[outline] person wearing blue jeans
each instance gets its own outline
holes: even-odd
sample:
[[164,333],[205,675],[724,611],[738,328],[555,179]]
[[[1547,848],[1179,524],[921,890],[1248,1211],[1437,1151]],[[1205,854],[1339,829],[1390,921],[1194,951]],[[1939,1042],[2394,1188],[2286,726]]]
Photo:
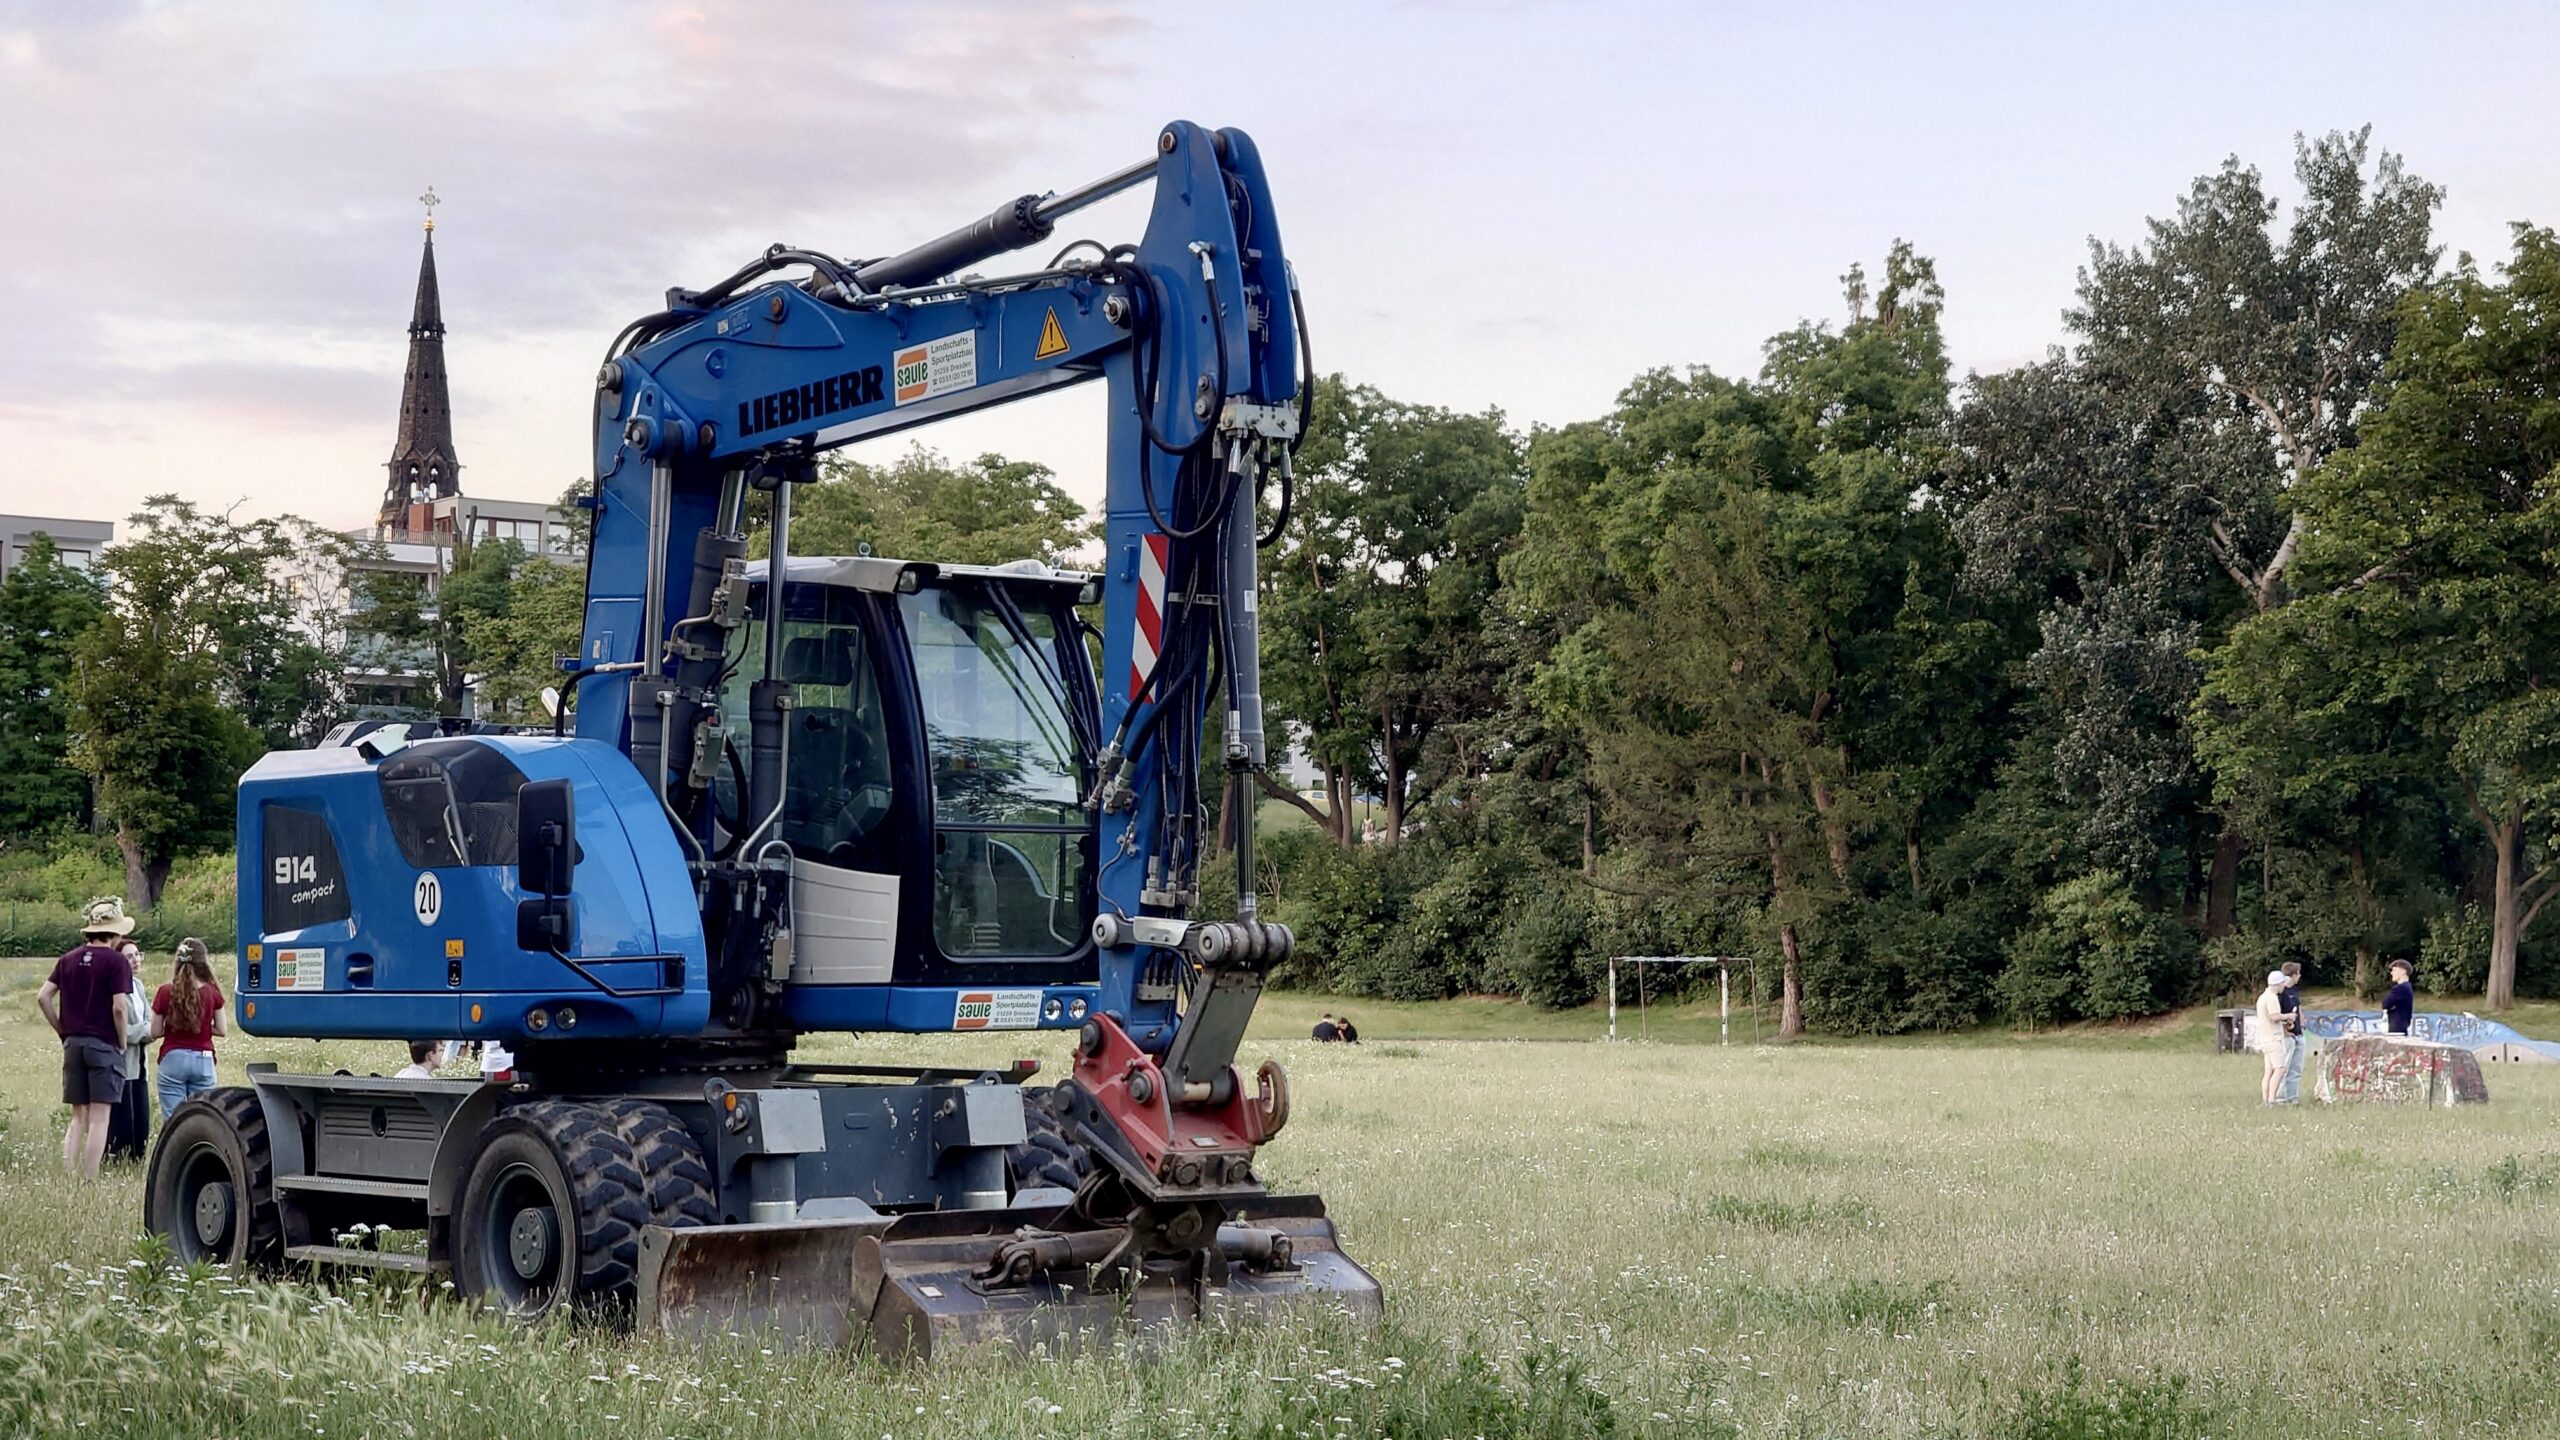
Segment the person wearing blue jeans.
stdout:
[[155,1079],[164,1122],[187,1100],[215,1087],[214,1038],[228,1032],[221,1011],[225,1001],[213,979],[206,945],[201,939],[190,937],[179,944],[171,980],[159,988],[152,1002],[152,1035],[164,1040]]
[[2292,1044],[2285,1075],[2278,1094],[2278,1104],[2299,1103],[2302,1077],[2307,1050],[2298,988],[2301,980],[2301,964],[2287,961],[2281,968],[2289,980],[2279,999]]

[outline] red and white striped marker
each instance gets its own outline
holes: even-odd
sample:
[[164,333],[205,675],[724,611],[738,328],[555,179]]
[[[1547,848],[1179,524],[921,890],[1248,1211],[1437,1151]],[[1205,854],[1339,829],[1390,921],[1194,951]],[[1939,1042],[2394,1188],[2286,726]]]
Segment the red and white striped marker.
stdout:
[[1142,535],[1139,569],[1140,585],[1132,647],[1132,667],[1129,692],[1133,703],[1139,698],[1139,689],[1154,669],[1161,648],[1163,636],[1166,576],[1169,552],[1169,537],[1161,532]]

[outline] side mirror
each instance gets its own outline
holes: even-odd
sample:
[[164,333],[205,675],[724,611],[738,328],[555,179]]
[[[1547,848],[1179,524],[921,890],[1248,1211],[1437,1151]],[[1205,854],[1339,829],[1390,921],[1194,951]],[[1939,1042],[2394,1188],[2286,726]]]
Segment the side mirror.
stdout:
[[576,853],[573,782],[565,777],[527,782],[517,794],[517,887],[533,896],[518,903],[518,945],[520,949],[557,953],[568,949],[573,939],[572,906],[566,897],[571,893]]
[[530,894],[555,897],[571,893],[575,858],[574,783],[567,777],[526,782],[517,794],[518,887]]

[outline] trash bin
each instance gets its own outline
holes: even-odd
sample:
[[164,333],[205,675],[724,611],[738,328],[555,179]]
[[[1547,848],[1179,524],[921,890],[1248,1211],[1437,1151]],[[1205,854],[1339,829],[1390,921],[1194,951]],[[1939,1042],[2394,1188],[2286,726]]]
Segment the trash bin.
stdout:
[[2224,1008],[2216,1012],[2216,1050],[2225,1053],[2240,1053],[2246,1049],[2246,1022],[2255,1012],[2247,1008]]

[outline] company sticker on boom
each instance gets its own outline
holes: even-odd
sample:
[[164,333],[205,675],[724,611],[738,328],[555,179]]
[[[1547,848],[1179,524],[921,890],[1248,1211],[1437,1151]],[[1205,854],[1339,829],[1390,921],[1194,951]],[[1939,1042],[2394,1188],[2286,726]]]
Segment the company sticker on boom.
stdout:
[[1044,992],[1034,989],[961,992],[956,999],[953,1028],[960,1031],[1026,1029],[1037,1027]]
[[976,335],[974,331],[963,332],[900,349],[894,353],[892,367],[895,404],[902,406],[977,385]]

